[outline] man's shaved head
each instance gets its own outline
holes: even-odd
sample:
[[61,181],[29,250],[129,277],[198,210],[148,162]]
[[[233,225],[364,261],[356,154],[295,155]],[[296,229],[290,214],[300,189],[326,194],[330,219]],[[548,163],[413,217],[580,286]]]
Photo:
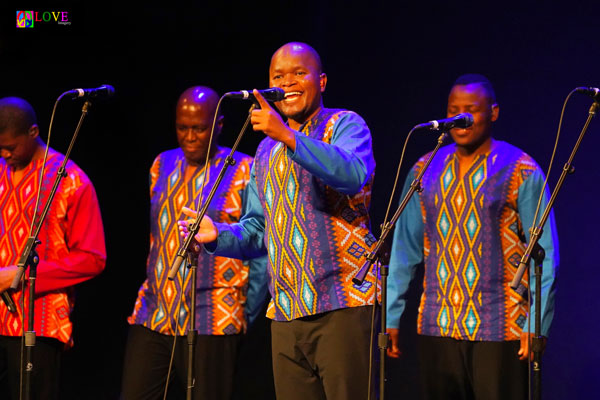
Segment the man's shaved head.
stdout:
[[1,99],[0,100],[0,133],[10,130],[15,134],[24,134],[28,133],[29,129],[32,125],[37,124],[37,119],[36,114],[32,106],[24,99],[16,97],[6,97]]
[[315,64],[314,64],[318,73],[321,73],[323,70],[321,59],[318,53],[314,48],[309,45],[305,43],[299,42],[291,42],[282,46],[276,50],[272,57],[271,62],[273,65],[273,60],[278,56],[282,54],[299,54],[303,53],[309,56]]
[[177,109],[188,110],[192,112],[196,112],[200,109],[205,109],[214,113],[215,111],[220,97],[213,89],[203,86],[196,86],[186,89],[180,96],[177,105]]

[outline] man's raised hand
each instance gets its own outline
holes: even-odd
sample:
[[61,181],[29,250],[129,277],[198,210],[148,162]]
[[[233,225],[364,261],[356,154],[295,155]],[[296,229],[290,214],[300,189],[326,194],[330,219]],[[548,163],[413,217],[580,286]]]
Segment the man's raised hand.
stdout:
[[263,132],[268,136],[275,140],[282,142],[293,151],[295,151],[295,131],[288,127],[284,122],[281,117],[256,89],[254,89],[253,93],[261,108],[252,110],[251,121],[254,130]]

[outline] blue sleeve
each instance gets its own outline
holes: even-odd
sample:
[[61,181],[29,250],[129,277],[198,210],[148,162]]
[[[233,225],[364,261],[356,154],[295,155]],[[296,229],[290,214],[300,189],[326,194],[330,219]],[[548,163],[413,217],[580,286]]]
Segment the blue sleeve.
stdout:
[[371,135],[365,122],[357,113],[349,112],[340,117],[333,127],[332,139],[330,144],[310,138],[299,132],[296,135],[296,146],[295,151],[288,150],[289,157],[312,174],[320,179],[327,185],[344,194],[351,195],[358,193],[371,177],[375,168],[375,162],[373,157]]
[[[416,266],[423,261],[424,253],[424,229],[423,218],[419,198],[419,194],[415,192],[395,225],[389,269],[387,317],[386,324],[388,328],[398,328],[401,316],[405,308],[407,291],[410,283],[414,276]],[[413,167],[408,175],[404,185],[400,201],[403,199],[416,175]]]
[[246,299],[245,312],[247,321],[249,325],[252,325],[261,311],[264,303],[268,296],[267,255],[249,260],[248,284],[247,301]]
[[[555,289],[555,278],[559,263],[558,239],[553,211],[552,210],[544,227],[538,243],[545,251],[545,257],[542,268],[541,325],[542,335],[547,337],[552,322],[554,311]],[[530,234],[529,229],[533,223],[533,219],[540,193],[544,190],[544,194],[540,214],[544,211],[549,198],[547,190],[543,187],[544,177],[540,170],[536,170],[519,186],[518,201],[518,210],[527,242],[529,242]],[[534,307],[535,289],[534,263],[531,262],[530,286],[532,295],[531,302],[531,331],[534,331],[535,305]],[[527,321],[523,331],[527,332],[529,325]]]
[[243,204],[242,211],[242,215],[239,222],[233,224],[221,223],[215,223],[219,233],[215,242],[205,244],[205,248],[208,252],[221,256],[240,259],[249,259],[261,256],[266,254],[266,249],[264,245],[265,221],[261,204],[258,194],[254,166],[253,164],[250,174],[250,181],[244,191],[242,199]]

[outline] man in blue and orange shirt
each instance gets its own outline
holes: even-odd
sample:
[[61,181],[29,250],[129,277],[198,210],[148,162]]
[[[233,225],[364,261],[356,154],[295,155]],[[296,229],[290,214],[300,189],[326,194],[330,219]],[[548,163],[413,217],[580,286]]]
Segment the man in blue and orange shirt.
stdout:
[[[530,327],[528,323],[529,287],[533,293],[534,283],[524,277],[516,291],[509,287],[526,246],[540,194],[544,192],[543,205],[548,203],[542,171],[532,158],[516,147],[492,138],[492,126],[500,113],[492,86],[486,77],[476,74],[467,74],[457,79],[450,92],[447,111],[448,118],[463,113],[472,113],[474,124],[466,129],[454,128],[449,132],[455,143],[441,148],[424,175],[422,183],[423,191],[413,197],[399,219],[395,228],[390,270],[387,328],[391,338],[390,356],[397,357],[401,354],[398,328],[405,305],[405,297],[417,265],[424,263],[424,281],[418,320],[419,357],[424,399],[525,399],[528,391],[528,370],[526,360],[529,354]],[[542,311],[531,309],[531,322],[536,312],[541,312],[542,336],[547,336],[554,310],[554,278],[558,263],[558,244],[554,219],[552,215],[544,228],[539,244],[546,250],[542,279]],[[404,194],[429,156],[425,155],[412,167],[404,187]]]
[[[176,341],[172,376],[184,391],[188,369],[186,335],[193,316],[198,334],[195,352],[195,376],[194,397],[205,399],[229,399],[233,386],[233,374],[241,339],[247,325],[244,313],[248,280],[248,265],[240,260],[203,254],[197,259],[196,305],[195,316],[191,309],[191,273],[183,262],[174,282],[167,277],[181,243],[177,227],[183,207],[200,208],[200,199],[206,199],[231,149],[215,145],[223,123],[223,116],[216,117],[215,134],[209,155],[209,139],[219,97],[213,89],[196,85],[184,91],[177,102],[175,125],[179,148],[163,152],[157,156],[150,170],[151,227],[150,250],[147,261],[147,278],[140,288],[133,313],[128,320],[131,325],[125,356],[122,387],[123,399],[158,399],[163,397],[173,342]],[[230,223],[238,221],[245,205],[245,190],[250,178],[252,158],[241,153],[234,153],[235,164],[227,170],[208,209],[208,215],[218,221]],[[207,154],[210,160],[207,167]]]
[[[371,233],[368,211],[375,166],[370,132],[364,120],[352,111],[323,108],[322,94],[325,90],[327,81],[318,53],[306,43],[291,42],[279,48],[272,57],[269,72],[270,86],[283,89],[286,97],[275,105],[286,118],[288,123],[254,90],[261,108],[252,113],[253,130],[264,132],[267,136],[258,147],[249,185],[249,208],[237,224],[213,224],[208,217],[204,219],[196,239],[216,254],[239,258],[268,254],[267,273],[272,300],[267,315],[271,320],[274,383],[277,398],[289,400],[302,399],[365,399],[368,395],[370,338],[376,291],[375,274],[371,271],[362,286],[353,285],[352,279],[364,261],[363,254],[371,249],[375,241]],[[188,221],[181,221],[182,234],[186,234]],[[195,213],[187,209],[188,216],[193,217]]]

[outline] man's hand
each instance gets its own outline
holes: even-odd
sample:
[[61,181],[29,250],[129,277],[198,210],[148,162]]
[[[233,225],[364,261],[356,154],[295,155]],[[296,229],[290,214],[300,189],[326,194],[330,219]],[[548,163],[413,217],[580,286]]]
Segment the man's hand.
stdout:
[[294,152],[295,150],[295,132],[284,123],[281,117],[271,106],[255,88],[253,93],[261,108],[252,111],[251,120],[254,131],[261,131],[273,139],[283,143]]
[[10,288],[16,274],[18,267],[15,265],[11,265],[0,269],[0,292],[3,292]]
[[[518,352],[519,360],[528,360],[528,353],[532,361],[533,359],[533,351],[530,351],[529,345],[530,341],[536,336],[533,333],[523,332],[522,331],[520,339],[520,348]],[[543,337],[542,353],[546,346],[547,338]]]
[[[211,218],[205,215],[201,221],[199,231],[194,237],[197,243],[207,243],[215,241],[218,235],[218,231]],[[190,208],[183,207],[182,212],[191,219],[178,221],[180,236],[186,238],[189,233],[188,226],[194,223],[198,213]]]
[[391,328],[387,328],[386,331],[390,339],[388,344],[387,353],[388,357],[395,358],[399,358],[402,353],[400,349],[399,329]]

